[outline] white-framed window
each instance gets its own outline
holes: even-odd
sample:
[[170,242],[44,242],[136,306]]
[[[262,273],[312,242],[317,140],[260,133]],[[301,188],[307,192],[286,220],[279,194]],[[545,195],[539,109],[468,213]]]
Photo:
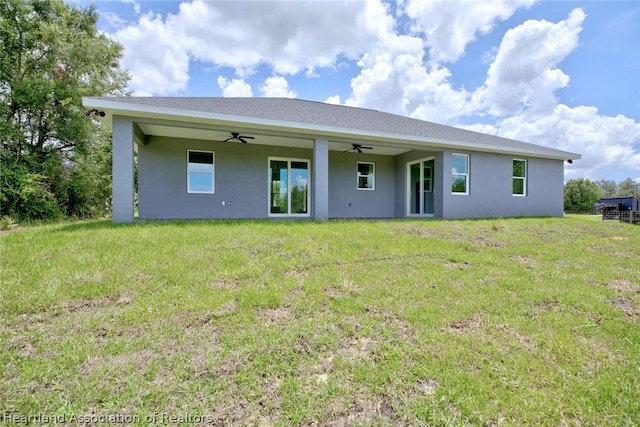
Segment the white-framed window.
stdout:
[[187,150],[187,193],[193,193],[212,194],[215,192],[214,165],[214,152],[207,151]]
[[357,162],[357,190],[375,190],[375,164],[370,162]]
[[527,188],[527,161],[523,159],[513,159],[512,191],[513,196],[526,196]]
[[460,194],[465,195],[469,194],[469,154],[452,153],[452,194]]
[[268,200],[269,216],[310,216],[310,203],[311,199],[310,182],[310,160],[306,159],[295,159],[289,158],[269,157],[268,176],[268,189],[269,193]]

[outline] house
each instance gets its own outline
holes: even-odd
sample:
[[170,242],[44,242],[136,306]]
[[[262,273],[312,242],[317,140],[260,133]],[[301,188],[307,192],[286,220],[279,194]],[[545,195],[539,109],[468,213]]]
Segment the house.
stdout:
[[580,155],[536,145],[367,109],[285,98],[104,97],[82,99],[88,114],[93,114],[113,129],[113,222],[134,222],[134,163],[137,162],[138,215],[139,219],[254,218],[309,218],[319,220],[331,218],[398,218],[413,217],[460,218],[563,215],[563,162],[579,159]]

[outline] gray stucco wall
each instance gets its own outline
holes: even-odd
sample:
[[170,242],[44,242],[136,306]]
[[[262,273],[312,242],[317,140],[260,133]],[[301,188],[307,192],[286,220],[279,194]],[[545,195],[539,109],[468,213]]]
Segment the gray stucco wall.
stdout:
[[[330,198],[329,202],[330,218],[394,218],[395,162],[392,156],[373,155],[366,153],[359,154],[350,152],[346,153],[331,151],[329,155],[329,192]],[[357,190],[357,162],[370,162],[375,164],[375,190]]]
[[[370,154],[343,153],[330,151],[329,156],[329,218],[378,218],[407,217],[407,162],[434,157],[434,218],[468,218],[522,216],[563,216],[563,161],[527,158],[527,197],[512,196],[512,156],[475,152],[460,152],[470,154],[470,195],[453,195],[450,190],[451,176],[451,151],[440,152],[412,151],[395,157]],[[308,149],[155,137],[151,137],[146,145],[140,145],[138,151],[139,173],[139,217],[143,219],[204,218],[268,218],[268,157],[308,159],[313,169],[312,141]],[[215,194],[188,194],[186,188],[187,149],[215,151]],[[375,162],[375,191],[357,190],[357,161]],[[310,210],[313,212],[313,187]],[[114,185],[118,182],[115,176]]]
[[[443,216],[447,218],[507,217],[518,216],[563,216],[563,162],[559,160],[552,160],[476,152],[455,151],[470,155],[469,195],[452,194],[448,186],[444,191]],[[525,197],[512,195],[512,162],[514,158],[527,160],[527,193]],[[450,187],[451,151],[444,152],[443,164],[448,185]]]
[[[139,176],[139,215],[140,219],[205,218],[268,218],[268,158],[275,157],[307,159],[313,169],[313,150],[251,144],[247,145],[196,140],[151,137],[147,144],[138,148]],[[394,214],[394,182],[395,162],[392,156],[335,152],[331,151],[329,155],[329,218],[392,218]],[[215,194],[188,194],[186,187],[187,174],[186,169],[187,150],[213,151],[215,155]],[[357,190],[357,161],[375,162],[375,191]],[[311,211],[312,213],[315,188],[311,187]]]
[[[143,219],[163,219],[182,218],[186,219],[209,218],[266,218],[268,214],[268,157],[285,157],[312,160],[313,149],[274,147],[251,144],[224,143],[198,140],[176,139],[151,137],[146,145],[140,146],[138,151],[139,171],[139,217]],[[187,194],[187,150],[199,150],[215,152],[215,194]]]

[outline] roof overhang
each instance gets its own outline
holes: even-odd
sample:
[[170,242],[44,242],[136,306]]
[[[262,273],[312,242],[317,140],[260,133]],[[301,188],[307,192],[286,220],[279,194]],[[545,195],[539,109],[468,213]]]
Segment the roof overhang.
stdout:
[[344,148],[344,144],[361,143],[376,145],[378,154],[397,154],[411,150],[437,151],[443,149],[487,152],[562,160],[576,160],[582,158],[579,154],[535,146],[523,148],[504,147],[486,144],[393,133],[344,128],[297,122],[183,109],[152,105],[128,103],[114,99],[85,97],[82,104],[87,108],[105,112],[104,116],[96,116],[109,127],[112,127],[113,116],[122,116],[131,118],[138,126],[135,135],[138,142],[145,143],[145,135],[173,136],[169,128],[181,128],[186,131],[180,135],[192,135],[197,139],[221,140],[223,134],[227,136],[231,130],[261,135],[264,143],[276,145],[287,145],[287,143],[276,144],[275,137],[288,138],[290,146],[299,146],[304,140],[307,144],[315,138],[327,138],[332,144],[330,148],[337,149]]

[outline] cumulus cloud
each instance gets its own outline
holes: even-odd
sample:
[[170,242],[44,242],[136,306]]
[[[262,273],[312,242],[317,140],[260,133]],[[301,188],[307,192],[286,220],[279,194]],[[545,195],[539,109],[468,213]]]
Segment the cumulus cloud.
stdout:
[[491,31],[497,21],[503,21],[511,17],[516,10],[523,7],[527,8],[533,4],[535,0],[476,1],[462,1],[438,0],[434,1],[414,0],[409,0],[406,5],[406,14],[412,21],[413,30],[424,34],[432,62],[455,62],[463,55],[467,44],[476,40],[478,34],[485,34]]
[[222,91],[223,97],[252,97],[253,94],[251,86],[242,79],[237,79],[235,78],[230,80],[220,75],[217,79],[217,83],[219,87]]
[[531,113],[547,114],[552,112],[557,102],[554,93],[557,89],[565,87],[569,82],[569,77],[557,67],[578,45],[583,22],[587,15],[580,8],[573,10],[567,19],[556,23],[540,20],[530,20],[508,31],[503,38],[493,62],[489,68],[485,86],[475,94],[475,100],[491,114],[498,116],[517,114],[526,108]]
[[280,76],[273,76],[266,79],[264,83],[260,88],[262,95],[266,97],[273,97],[296,98],[298,93],[294,91],[289,88],[288,82],[285,77]]
[[147,14],[141,17],[137,25],[124,28],[115,33],[114,37],[125,46],[124,55],[121,62],[122,67],[130,71],[131,77],[129,85],[135,94],[148,93],[159,95],[165,95],[186,89],[189,78],[188,70],[189,66],[189,56],[183,49],[177,48],[182,35],[174,29],[165,25],[160,15]]
[[[240,78],[254,73],[259,65],[268,64],[277,75],[292,74],[302,71],[312,74],[314,69],[334,66],[338,58],[357,59],[376,38],[378,26],[369,19],[379,5],[379,1],[317,2],[298,1],[292,2],[216,2],[195,0],[181,3],[177,13],[168,15],[163,19],[159,16],[144,16],[134,25],[116,32],[113,37],[125,46],[123,64],[135,76],[130,85],[133,90],[142,90],[162,94],[184,90],[188,79],[184,73],[192,59],[222,67],[232,67]],[[162,80],[156,79],[154,75],[164,75]],[[167,73],[169,68],[177,71]]]
[[335,95],[328,97],[324,102],[329,104],[340,105],[341,105],[341,99],[339,95]]
[[456,90],[450,83],[450,70],[439,64],[425,65],[426,60],[425,51],[426,46],[423,38],[416,36],[398,34],[393,23],[393,19],[384,5],[380,4],[371,17],[370,25],[380,23],[377,27],[378,41],[369,51],[363,54],[358,62],[361,72],[351,80],[351,95],[344,103],[348,105],[366,107],[422,119],[446,123],[458,117],[467,108],[468,94],[463,90]]
[[495,131],[503,136],[582,154],[582,159],[568,168],[576,175],[600,179],[605,168],[612,167],[640,170],[640,154],[636,147],[640,142],[640,123],[621,115],[614,117],[600,115],[597,108],[588,106],[570,107],[560,104],[554,108],[553,113],[543,116],[516,115],[500,121]]

